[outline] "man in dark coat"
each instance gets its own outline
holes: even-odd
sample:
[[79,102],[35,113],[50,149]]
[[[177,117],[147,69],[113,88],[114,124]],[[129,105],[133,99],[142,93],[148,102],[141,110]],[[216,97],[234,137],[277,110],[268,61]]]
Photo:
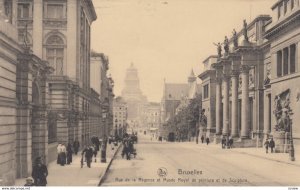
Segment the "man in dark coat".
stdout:
[[206,140],[207,146],[210,142],[209,137],[207,137]]
[[269,142],[267,138],[264,144],[266,150],[266,154],[267,152],[268,154]]
[[201,139],[202,145],[204,142],[204,136],[202,134]]
[[271,150],[271,153],[273,153],[273,150],[275,146],[275,143],[272,137],[269,143],[269,146]]
[[73,152],[71,143],[68,143],[67,148],[67,164],[73,163],[72,162],[72,154]]
[[88,167],[91,168],[92,157],[93,155],[93,150],[91,146],[87,146],[82,152],[82,157],[84,154],[87,164]]
[[221,141],[222,147],[222,149],[224,149],[226,145],[226,140],[225,136],[223,136]]
[[41,157],[38,157],[35,162],[32,172],[32,176],[34,180],[34,185],[37,186],[45,186],[47,185],[47,181],[46,179],[48,175],[48,172],[47,167],[43,162]]
[[80,144],[77,138],[76,138],[74,142],[73,141],[73,146],[75,155],[77,155],[77,154],[79,150]]

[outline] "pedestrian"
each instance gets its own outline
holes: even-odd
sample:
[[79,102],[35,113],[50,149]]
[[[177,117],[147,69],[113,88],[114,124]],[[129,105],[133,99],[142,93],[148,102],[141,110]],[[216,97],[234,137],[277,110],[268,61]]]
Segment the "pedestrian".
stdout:
[[225,136],[223,136],[221,141],[222,147],[222,149],[224,149],[226,145],[226,140]]
[[77,155],[77,154],[79,150],[80,144],[77,138],[76,138],[74,142],[73,143],[73,147],[75,155]]
[[271,150],[271,153],[273,153],[273,150],[275,146],[275,143],[272,137],[269,143],[269,146]]
[[95,160],[94,159],[95,163],[97,161],[96,157],[97,159],[98,148],[97,150],[97,145],[94,145],[93,148],[93,153]]
[[61,149],[62,145],[60,142],[57,147],[57,164],[60,164],[61,162]]
[[91,164],[93,153],[93,151],[91,147],[90,146],[86,146],[84,150],[82,152],[82,156],[84,156],[86,160],[87,164],[88,167],[91,168]]
[[204,136],[202,134],[201,139],[202,145],[204,142]]
[[60,161],[60,165],[63,166],[66,164],[66,152],[67,152],[66,148],[64,144],[61,145]]
[[48,175],[48,172],[47,167],[43,162],[42,158],[40,157],[38,157],[35,161],[35,163],[32,172],[32,176],[34,180],[34,185],[37,186],[45,186],[47,185],[47,181],[46,179]]
[[232,148],[233,144],[233,138],[231,136],[229,139],[229,148]]
[[24,186],[34,186],[34,179],[32,177],[28,177],[27,179],[26,177],[26,184],[25,182]]
[[269,140],[267,138],[264,144],[266,151],[267,154],[268,152],[269,144]]
[[71,143],[68,143],[67,147],[66,151],[67,149],[67,164],[70,165],[68,164],[72,163],[72,154],[73,152]]
[[210,142],[210,140],[208,136],[206,139],[207,146]]

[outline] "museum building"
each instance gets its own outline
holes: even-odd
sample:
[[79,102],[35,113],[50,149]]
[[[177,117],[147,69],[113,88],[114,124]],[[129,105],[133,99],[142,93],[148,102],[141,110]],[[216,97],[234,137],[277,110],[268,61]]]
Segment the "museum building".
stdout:
[[212,138],[218,143],[222,136],[234,138],[236,147],[242,147],[261,146],[263,142],[266,138],[274,138],[277,152],[288,152],[291,138],[294,140],[295,144],[299,144],[300,130],[298,126],[300,122],[299,118],[300,114],[299,105],[300,93],[298,85],[299,81],[299,68],[300,60],[299,56],[300,26],[300,6],[298,0],[282,0],[274,4],[271,8],[273,12],[272,17],[267,15],[261,15],[257,17],[248,25],[244,20],[243,29],[237,33],[234,29],[231,39],[224,37],[224,47],[216,43],[218,55],[209,56],[204,62],[205,71],[198,76],[202,81],[202,95],[203,93],[202,108],[209,111],[205,113],[208,120],[207,124],[200,121],[200,128],[202,128],[203,134]]

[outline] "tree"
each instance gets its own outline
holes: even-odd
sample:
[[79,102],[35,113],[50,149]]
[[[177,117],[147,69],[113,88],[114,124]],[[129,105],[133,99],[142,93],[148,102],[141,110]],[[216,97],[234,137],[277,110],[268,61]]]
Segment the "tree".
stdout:
[[199,119],[200,109],[201,111],[202,100],[201,95],[197,94],[195,98],[190,100],[187,106],[188,107],[185,107],[174,116],[169,119],[167,125],[168,123],[168,132],[174,132],[176,136],[176,139],[181,141],[188,140],[189,137],[198,135],[197,134],[197,124]]

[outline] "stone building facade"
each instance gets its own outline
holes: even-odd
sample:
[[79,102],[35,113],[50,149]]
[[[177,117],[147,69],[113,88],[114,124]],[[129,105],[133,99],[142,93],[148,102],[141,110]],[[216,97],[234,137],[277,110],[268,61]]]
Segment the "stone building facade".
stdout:
[[114,98],[113,89],[113,82],[112,78],[108,75],[109,65],[109,60],[107,56],[102,53],[98,53],[93,51],[91,53],[90,79],[91,83],[91,87],[98,95],[99,100],[97,100],[100,104],[99,103],[100,107],[93,105],[95,108],[100,110],[100,115],[98,115],[102,118],[98,124],[98,126],[95,122],[95,126],[97,126],[97,136],[102,137],[105,135],[109,135],[113,129],[113,125],[112,120],[113,114],[112,109],[113,111],[113,96]]
[[160,118],[161,120],[160,111],[161,107],[159,103],[151,102],[150,101],[147,105],[146,112],[146,118],[147,130],[156,132],[157,131],[158,131],[160,124]]
[[121,97],[116,97],[113,101],[113,126],[112,135],[122,137],[125,132],[126,132],[127,122],[127,105],[123,98]]
[[100,137],[109,134],[112,122],[113,79],[105,75],[108,68],[108,59],[105,59],[104,68],[98,72],[103,72],[103,81],[98,81],[101,91],[99,92],[91,88],[90,81],[90,36],[91,24],[97,17],[91,0],[68,1],[64,0],[0,0],[0,38],[1,42],[0,51],[1,77],[0,81],[1,95],[0,115],[1,119],[1,131],[0,172],[1,184],[14,185],[14,179],[30,176],[34,160],[38,157],[44,158],[46,164],[56,159],[56,147],[58,142],[67,143],[78,139],[81,145],[89,144],[92,136],[96,135]]
[[65,143],[71,142],[78,139],[82,145],[89,143],[92,132],[96,121],[98,113],[91,113],[97,109],[91,107],[91,102],[98,102],[94,99],[98,96],[90,89],[90,36],[91,24],[97,17],[91,0],[70,1],[62,0],[57,1],[53,0],[17,0],[17,23],[20,43],[25,34],[28,45],[36,55],[48,61],[50,65],[55,69],[47,81],[48,89],[47,107],[48,143],[48,152],[47,161],[51,161],[55,159],[55,155],[56,147],[58,142]]
[[[208,85],[209,104],[214,107],[215,115],[214,123],[207,124],[207,128],[215,128],[214,136],[215,142],[219,142],[221,136],[232,137],[235,139],[235,146],[243,147],[256,146],[261,146],[264,139],[269,138],[274,138],[277,152],[287,152],[289,149],[291,134],[292,130],[295,144],[299,144],[299,127],[297,127],[300,120],[297,119],[299,114],[299,89],[297,85],[299,82],[299,55],[300,27],[299,23],[300,7],[298,0],[282,0],[276,2],[272,7],[273,12],[272,17],[267,15],[261,15],[256,18],[249,24],[245,22],[242,30],[236,34],[235,30],[232,37],[224,40],[223,55],[218,48],[218,56],[212,60],[211,67],[206,69],[203,73],[199,75],[203,82],[203,86]],[[207,64],[208,59],[203,63]]]
[[48,149],[47,122],[47,76],[55,70],[49,66],[48,62],[44,61],[33,53],[26,42],[26,38],[24,35],[24,40],[22,44],[18,44],[17,15],[17,1],[1,0],[0,3],[0,64],[1,68],[0,77],[0,129],[1,142],[0,149],[0,185],[13,185],[15,178],[20,177],[27,176],[31,173],[32,167],[32,163],[38,156],[42,156],[47,160]]

